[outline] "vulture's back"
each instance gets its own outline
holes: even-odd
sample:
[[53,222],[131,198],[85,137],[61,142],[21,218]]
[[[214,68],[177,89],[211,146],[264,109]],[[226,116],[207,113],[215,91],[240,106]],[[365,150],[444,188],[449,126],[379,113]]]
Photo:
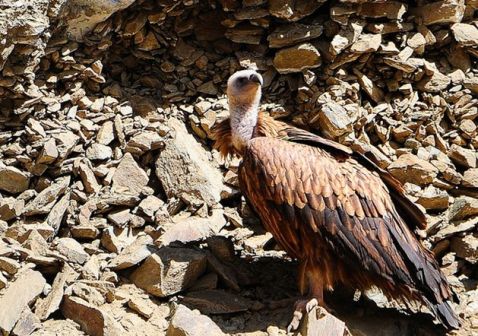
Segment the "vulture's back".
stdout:
[[272,233],[277,241],[291,256],[307,262],[310,267],[317,268],[326,287],[332,288],[338,281],[354,288],[366,289],[374,285],[381,287],[388,296],[417,300],[427,303],[444,323],[451,326],[458,325],[458,321],[447,301],[452,296],[446,281],[431,253],[423,247],[400,216],[391,198],[387,187],[376,172],[368,170],[349,155],[334,153],[319,145],[312,146],[271,138],[259,137],[249,141],[239,172],[241,189],[261,219],[266,229]]

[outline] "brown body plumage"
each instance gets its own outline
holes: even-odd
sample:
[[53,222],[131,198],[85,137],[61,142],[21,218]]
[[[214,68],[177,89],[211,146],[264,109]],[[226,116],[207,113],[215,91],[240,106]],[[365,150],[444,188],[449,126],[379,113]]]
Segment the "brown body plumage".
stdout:
[[[446,280],[433,256],[418,240],[412,232],[413,228],[425,228],[425,216],[405,195],[401,184],[392,176],[377,166],[364,155],[352,152],[349,148],[273,119],[265,114],[256,112],[257,116],[251,132],[244,134],[237,131],[237,125],[230,120],[223,121],[215,128],[216,140],[215,147],[224,155],[239,154],[243,159],[239,169],[240,188],[261,219],[263,224],[290,256],[300,261],[299,288],[301,292],[315,298],[323,305],[323,289],[331,290],[338,283],[363,290],[375,285],[381,288],[389,297],[423,302],[428,305],[442,323],[449,328],[459,327],[459,322],[449,303],[451,292]],[[230,103],[231,115],[239,120],[234,111],[235,105]],[[253,103],[248,109],[258,108]],[[229,87],[235,83],[230,79]],[[241,115],[250,115],[250,111]]]

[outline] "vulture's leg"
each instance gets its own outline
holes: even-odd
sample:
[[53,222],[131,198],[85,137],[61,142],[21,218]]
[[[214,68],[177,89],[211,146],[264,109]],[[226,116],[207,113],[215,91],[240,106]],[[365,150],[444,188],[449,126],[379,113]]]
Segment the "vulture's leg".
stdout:
[[298,300],[295,304],[294,315],[292,320],[287,329],[289,332],[297,330],[304,315],[312,311],[315,307],[320,306],[330,312],[332,310],[325,304],[323,292],[324,288],[324,282],[317,268],[315,267],[310,267],[305,260],[299,267],[299,289],[304,298]]

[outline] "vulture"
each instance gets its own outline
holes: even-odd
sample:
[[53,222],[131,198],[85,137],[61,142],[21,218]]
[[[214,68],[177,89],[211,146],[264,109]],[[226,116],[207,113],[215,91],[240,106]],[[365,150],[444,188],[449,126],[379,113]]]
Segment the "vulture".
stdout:
[[259,110],[263,80],[260,74],[253,70],[242,70],[235,73],[228,79],[227,92],[230,116],[216,125],[213,130],[214,146],[223,156],[238,155],[242,158],[238,172],[240,188],[246,199],[258,215],[265,227],[289,256],[299,261],[298,286],[304,298],[296,303],[296,317],[288,328],[293,330],[298,327],[302,314],[317,304],[327,309],[323,294],[324,290],[332,290],[338,284],[363,291],[373,286],[379,287],[387,297],[407,302],[416,301],[426,305],[446,329],[458,329],[460,322],[450,303],[453,296],[448,283],[432,253],[423,246],[412,231],[417,228],[425,229],[426,219],[422,211],[407,198],[401,183],[386,171],[377,166],[371,159],[340,144],[274,119]]

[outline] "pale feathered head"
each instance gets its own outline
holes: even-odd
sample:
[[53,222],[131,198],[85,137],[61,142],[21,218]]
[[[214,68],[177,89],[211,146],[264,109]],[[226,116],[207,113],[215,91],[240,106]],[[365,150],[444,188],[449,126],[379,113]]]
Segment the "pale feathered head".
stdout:
[[228,79],[227,92],[229,103],[231,105],[249,105],[258,104],[260,100],[261,94],[261,88],[263,84],[263,80],[261,75],[254,70],[242,70],[235,73]]

